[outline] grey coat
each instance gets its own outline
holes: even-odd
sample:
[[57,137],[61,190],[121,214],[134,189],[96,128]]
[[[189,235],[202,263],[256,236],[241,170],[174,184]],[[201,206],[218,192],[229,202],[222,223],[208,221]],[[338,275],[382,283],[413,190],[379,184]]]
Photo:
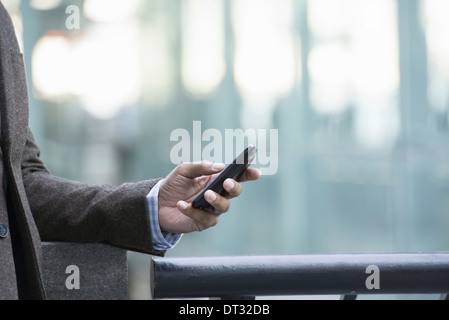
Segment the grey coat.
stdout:
[[7,177],[7,195],[8,207],[7,214],[3,216],[10,221],[1,221],[10,227],[10,234],[4,239],[0,239],[0,270],[0,299],[26,298],[31,299],[46,299],[42,278],[41,266],[42,264],[41,241],[103,242],[127,249],[162,256],[163,252],[153,250],[151,240],[148,217],[145,204],[145,196],[158,180],[153,180],[116,186],[106,185],[92,186],[59,178],[51,175],[39,158],[39,150],[28,127],[28,97],[23,58],[18,45],[10,18],[0,2],[0,84],[1,150],[3,154],[3,170]]

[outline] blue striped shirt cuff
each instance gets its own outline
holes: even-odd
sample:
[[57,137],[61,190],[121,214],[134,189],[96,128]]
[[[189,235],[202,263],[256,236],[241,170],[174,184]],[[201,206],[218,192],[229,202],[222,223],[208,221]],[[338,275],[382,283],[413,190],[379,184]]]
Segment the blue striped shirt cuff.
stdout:
[[152,188],[146,197],[147,206],[149,215],[150,225],[152,239],[153,249],[158,250],[168,250],[174,248],[181,238],[183,234],[178,234],[167,232],[161,231],[158,218],[158,199],[159,191],[162,180],[161,180]]

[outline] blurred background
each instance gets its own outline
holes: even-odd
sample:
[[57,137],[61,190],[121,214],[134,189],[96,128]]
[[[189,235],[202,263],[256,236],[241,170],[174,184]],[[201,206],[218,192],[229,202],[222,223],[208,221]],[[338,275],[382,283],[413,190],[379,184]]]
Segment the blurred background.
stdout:
[[[279,169],[276,175],[263,177],[259,182],[245,185],[244,194],[232,203],[231,211],[224,216],[217,227],[198,234],[185,235],[176,248],[168,252],[167,256],[192,256],[447,251],[449,246],[449,42],[449,0],[97,0],[2,0],[13,17],[26,60],[30,92],[30,125],[41,149],[44,162],[54,175],[85,182],[118,184],[165,176],[175,167],[170,161],[170,132],[181,127],[191,132],[193,121],[200,120],[204,128],[279,129]],[[150,257],[129,252],[130,299],[146,299],[150,297],[148,272]]]

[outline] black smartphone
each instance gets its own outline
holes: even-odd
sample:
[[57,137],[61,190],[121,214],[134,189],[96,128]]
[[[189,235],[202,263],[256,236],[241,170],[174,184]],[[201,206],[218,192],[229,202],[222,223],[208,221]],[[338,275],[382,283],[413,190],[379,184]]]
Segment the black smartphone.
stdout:
[[229,178],[237,180],[249,166],[255,158],[256,151],[256,147],[254,145],[250,145],[230,164],[206,187],[195,199],[191,205],[195,208],[205,208],[211,205],[205,200],[204,195],[207,190],[212,190],[221,195],[223,195],[225,191],[223,187],[224,181]]

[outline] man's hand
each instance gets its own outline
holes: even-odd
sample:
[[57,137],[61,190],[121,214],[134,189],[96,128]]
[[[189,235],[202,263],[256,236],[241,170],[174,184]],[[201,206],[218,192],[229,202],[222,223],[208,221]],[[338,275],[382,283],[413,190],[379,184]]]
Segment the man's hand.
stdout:
[[215,226],[218,222],[220,215],[228,211],[230,204],[229,199],[235,198],[241,194],[242,188],[240,182],[255,180],[260,179],[261,173],[258,169],[248,168],[243,174],[238,182],[228,178],[223,184],[226,194],[222,196],[210,190],[205,193],[205,199],[212,207],[208,209],[199,209],[193,208],[191,203],[200,192],[225,168],[225,164],[219,164],[203,161],[204,162],[189,163],[181,164],[168,175],[162,183],[159,193],[159,223],[162,231],[177,233],[188,233],[196,231],[202,231],[211,227]]

